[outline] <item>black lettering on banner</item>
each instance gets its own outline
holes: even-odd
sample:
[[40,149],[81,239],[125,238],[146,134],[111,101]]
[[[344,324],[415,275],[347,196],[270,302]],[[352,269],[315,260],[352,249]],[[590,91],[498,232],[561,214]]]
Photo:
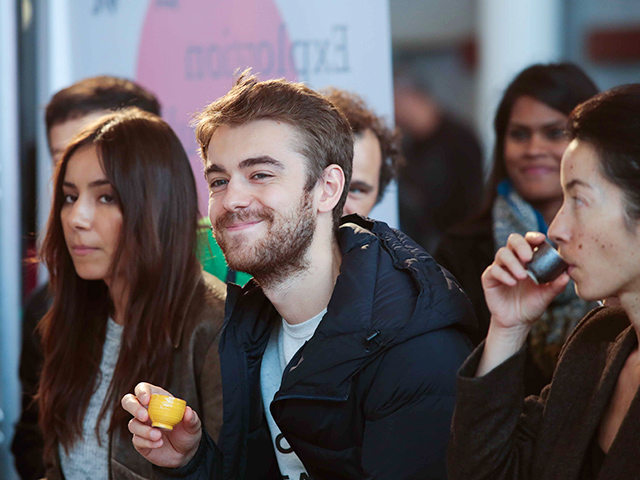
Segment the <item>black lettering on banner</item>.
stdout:
[[336,53],[342,53],[342,61],[339,66],[337,63],[335,66],[335,71],[339,73],[344,73],[349,71],[348,50],[347,25],[335,25],[332,30],[336,35],[337,39],[334,44]]
[[184,59],[185,61],[185,66],[186,78],[191,80],[200,79],[204,77],[203,56],[202,46],[193,45],[187,47]]
[[297,75],[301,76],[303,79],[307,78],[309,71],[309,40],[296,40],[292,42],[290,57]]
[[293,452],[293,448],[289,445],[286,439],[282,433],[279,433],[276,438],[276,447],[279,451],[280,452],[284,454],[289,454]]
[[[288,68],[293,68],[301,81],[307,81],[310,74],[346,73],[350,72],[348,25],[333,25],[328,36],[324,38],[300,38],[292,40],[287,49],[286,40],[286,25],[280,25],[277,34],[276,43],[265,40],[254,43],[228,40],[229,30],[223,29],[221,41],[207,44],[193,44],[186,47],[183,58],[185,79],[195,81],[207,78],[214,79],[230,76],[238,68],[252,67],[267,77],[284,74]],[[96,0],[96,5],[109,4],[115,5],[118,0]]]
[[[327,53],[329,49],[330,43],[327,39],[324,41],[317,41],[314,43],[317,53],[317,59],[316,64],[314,69],[315,73],[320,73],[323,69],[327,62]],[[327,67],[328,71],[330,67]]]
[[278,31],[277,47],[278,51],[277,55],[278,61],[278,75],[284,75],[285,71],[285,60],[286,62],[285,53],[285,48],[286,28],[284,24],[280,24]]
[[113,13],[117,10],[117,6],[118,0],[95,0],[94,2],[92,14],[95,15],[102,13],[102,11],[106,9]]

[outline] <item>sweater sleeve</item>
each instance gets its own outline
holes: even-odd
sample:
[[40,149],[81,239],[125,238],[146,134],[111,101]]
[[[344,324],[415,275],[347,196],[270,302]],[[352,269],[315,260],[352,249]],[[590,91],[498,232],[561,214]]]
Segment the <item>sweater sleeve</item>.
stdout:
[[458,400],[454,414],[447,462],[449,478],[454,479],[530,480],[532,455],[549,387],[545,387],[540,397],[534,396],[524,398],[523,375],[526,353],[525,347],[483,377],[474,377],[484,348],[483,342],[465,362],[458,374]]

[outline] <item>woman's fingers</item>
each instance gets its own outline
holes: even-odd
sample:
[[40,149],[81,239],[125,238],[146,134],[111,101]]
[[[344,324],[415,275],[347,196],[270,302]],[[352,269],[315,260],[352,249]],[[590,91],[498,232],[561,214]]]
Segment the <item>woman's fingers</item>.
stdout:
[[153,441],[133,434],[132,441],[135,448],[139,451],[147,449],[151,450],[152,449],[156,449],[160,448],[164,445],[164,441],[162,438],[157,441]]
[[[515,279],[522,280],[528,277],[522,261],[511,248],[510,246],[500,248],[496,254],[495,261],[494,263],[510,273]],[[513,285],[511,282],[509,285]]]
[[554,297],[565,289],[570,280],[569,276],[565,271],[557,278],[548,284],[550,288],[554,293]]
[[524,238],[525,238],[528,243],[534,247],[544,242],[546,238],[546,237],[543,233],[534,231],[531,231],[526,233]]
[[[533,247],[526,238],[513,232],[507,239],[507,248],[513,252],[515,256],[519,259],[521,264],[527,264],[532,258]],[[531,236],[532,241],[537,241],[537,236]],[[540,234],[543,240],[545,235]],[[536,232],[528,232],[531,233],[538,233]]]
[[127,394],[121,399],[121,404],[124,409],[135,418],[143,422],[148,421],[148,413],[145,407],[140,404],[138,397],[132,394]]
[[158,429],[146,424],[141,422],[134,418],[129,421],[128,426],[129,431],[134,435],[151,441],[156,442],[162,438],[162,432]]
[[491,284],[491,282],[496,282],[499,284],[505,284],[511,286],[516,286],[517,280],[513,276],[498,264],[494,263],[487,268],[483,276],[490,282],[486,285],[489,287],[497,285],[495,283]]
[[169,396],[173,396],[172,394],[162,388],[145,382],[140,382],[142,383],[137,384],[134,390],[135,395],[138,399],[141,405],[146,406],[149,404],[152,394],[157,394]]
[[185,431],[191,434],[197,434],[201,427],[201,423],[199,418],[197,414],[191,407],[187,406],[182,420],[184,424]]

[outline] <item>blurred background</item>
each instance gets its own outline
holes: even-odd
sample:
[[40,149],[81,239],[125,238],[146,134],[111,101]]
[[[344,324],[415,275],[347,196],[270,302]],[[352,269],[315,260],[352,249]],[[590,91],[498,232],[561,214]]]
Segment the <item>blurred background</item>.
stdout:
[[[341,58],[349,62],[348,72],[340,74],[341,63],[324,72],[301,68],[305,58],[293,59],[293,71],[282,73],[288,78],[302,80],[319,89],[331,83],[360,93],[370,105],[391,124],[395,120],[407,138],[411,134],[414,107],[440,112],[477,138],[485,173],[490,166],[492,121],[497,102],[508,82],[523,68],[535,62],[572,61],[582,67],[602,90],[621,84],[640,82],[640,2],[633,0],[347,0],[339,1],[269,0],[285,18],[290,42],[295,43],[316,26],[328,30],[327,41],[339,42],[328,49],[341,49],[341,25],[348,25],[350,38]],[[118,16],[125,9],[137,11],[140,18],[150,22],[152,7],[179,10],[187,0],[0,0],[0,461],[0,479],[17,479],[9,447],[20,404],[18,375],[23,301],[37,284],[45,280],[44,272],[23,260],[33,254],[37,232],[43,229],[49,206],[49,181],[51,169],[44,128],[44,106],[53,93],[84,77],[98,74],[129,75],[160,94],[164,84],[146,85],[141,80],[155,81],[154,71],[144,70],[139,56],[136,67],[124,66],[118,61],[132,45],[118,41],[119,37],[139,35],[120,31]],[[264,0],[236,2],[199,2],[221,10],[232,21],[241,22],[247,11],[262,12]],[[370,215],[399,227],[397,194],[403,195],[394,183],[383,201]],[[162,55],[180,35],[157,32],[150,39],[152,55]],[[99,44],[94,37],[83,39],[90,23],[81,21],[83,8],[89,20],[102,16],[104,29]],[[159,95],[170,123],[178,130],[171,108],[172,101]],[[192,133],[184,126],[184,143]],[[405,93],[419,91],[422,100]],[[253,22],[261,22],[260,15],[253,14]],[[175,28],[189,29],[188,21]],[[138,30],[149,32],[148,22]],[[237,64],[236,69],[252,65]],[[113,41],[103,42],[111,34]]]

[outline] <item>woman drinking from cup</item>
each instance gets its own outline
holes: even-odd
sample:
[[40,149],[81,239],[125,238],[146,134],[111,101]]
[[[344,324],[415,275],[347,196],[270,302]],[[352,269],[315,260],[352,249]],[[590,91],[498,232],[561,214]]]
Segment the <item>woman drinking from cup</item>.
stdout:
[[[454,417],[448,470],[452,479],[610,479],[637,478],[640,467],[640,395],[640,353],[638,345],[640,324],[640,85],[629,85],[605,92],[578,106],[570,115],[568,126],[571,142],[563,157],[561,171],[564,200],[547,233],[569,266],[566,273],[549,283],[537,286],[528,276],[524,266],[531,260],[533,248],[546,240],[542,233],[513,234],[483,274],[482,282],[491,317],[487,339],[466,361],[459,373],[458,402]],[[527,336],[532,326],[556,295],[562,291],[570,278],[574,281],[577,294],[586,301],[615,297],[620,306],[596,308],[578,324],[563,349],[551,383],[538,397],[523,398],[522,378]]]
[[[597,94],[597,87],[579,67],[569,63],[532,65],[519,73],[506,89],[495,114],[494,127],[496,139],[492,170],[488,185],[485,206],[478,216],[453,228],[442,240],[436,255],[437,261],[454,275],[471,300],[479,322],[480,332],[477,343],[486,336],[490,317],[480,280],[483,271],[492,261],[497,250],[506,245],[508,236],[514,232],[524,235],[527,231],[534,230],[544,233],[563,202],[560,181],[560,161],[569,142],[564,134],[568,115],[578,104]],[[595,306],[578,298],[569,285],[546,309],[530,334],[525,383],[525,393],[537,393],[550,381],[560,348],[581,317]]]
[[127,415],[119,406],[119,399],[142,379],[154,378],[157,383],[172,385],[170,390],[204,412],[204,421],[215,434],[221,425],[221,395],[216,343],[223,319],[224,285],[212,277],[205,280],[195,255],[198,215],[195,181],[187,156],[176,135],[161,118],[134,108],[102,117],[73,140],[57,165],[54,178],[54,198],[41,254],[49,270],[55,302],[40,324],[45,358],[38,395],[48,480],[60,478],[153,478],[152,467],[134,449],[127,433]]

